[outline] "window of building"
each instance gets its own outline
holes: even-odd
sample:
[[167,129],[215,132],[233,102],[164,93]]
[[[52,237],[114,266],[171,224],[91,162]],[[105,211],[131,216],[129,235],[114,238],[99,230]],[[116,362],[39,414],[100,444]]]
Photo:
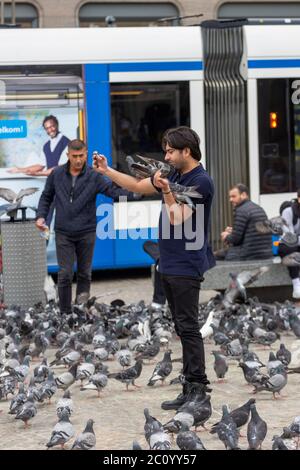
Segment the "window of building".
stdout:
[[[179,12],[176,6],[171,3],[91,3],[87,3],[80,8],[79,15],[79,27],[116,26],[146,26],[162,18],[178,16]],[[114,18],[115,22],[111,19],[111,24],[109,18]]]
[[235,2],[233,3],[224,3],[219,7],[217,15],[219,19],[242,18],[265,19],[300,18],[300,2],[268,2],[252,3],[248,2],[242,3]]
[[300,185],[300,80],[285,78],[287,79],[262,79],[258,80],[258,106],[259,138],[260,176],[261,194],[274,193],[294,192]]
[[0,24],[14,24],[14,23],[23,28],[38,28],[38,12],[36,8],[32,5],[28,3],[15,3],[15,7],[14,10],[11,3],[6,3],[0,0]]

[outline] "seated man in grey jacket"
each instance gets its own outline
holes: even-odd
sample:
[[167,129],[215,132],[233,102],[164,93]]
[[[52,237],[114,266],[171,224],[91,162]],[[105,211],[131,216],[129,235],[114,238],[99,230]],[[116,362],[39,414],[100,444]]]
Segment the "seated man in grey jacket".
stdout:
[[228,249],[223,251],[223,256],[219,253],[215,254],[218,259],[235,260],[266,259],[272,257],[272,241],[271,234],[261,234],[257,232],[255,224],[260,221],[266,220],[267,216],[264,210],[258,205],[252,202],[249,198],[249,190],[244,184],[239,183],[230,189],[229,194],[229,199],[234,209],[234,218],[233,227],[227,227],[221,234],[222,241],[228,245]]

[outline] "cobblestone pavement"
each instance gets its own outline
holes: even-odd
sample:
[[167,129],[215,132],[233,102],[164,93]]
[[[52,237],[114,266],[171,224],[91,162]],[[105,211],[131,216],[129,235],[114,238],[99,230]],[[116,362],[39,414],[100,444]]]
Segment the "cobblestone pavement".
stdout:
[[[77,434],[82,431],[88,418],[94,418],[97,442],[96,449],[131,449],[133,439],[137,440],[143,448],[147,448],[143,435],[144,420],[143,409],[148,407],[152,415],[165,422],[173,417],[175,412],[161,410],[160,405],[163,400],[175,397],[180,391],[180,386],[171,385],[147,387],[147,382],[154,368],[154,364],[144,364],[141,376],[136,382],[143,387],[126,393],[124,386],[112,378],[103,392],[103,398],[98,398],[96,392],[90,391],[81,392],[78,381],[70,387],[75,407],[71,420]],[[53,404],[38,404],[38,413],[30,422],[30,428],[24,429],[23,423],[7,414],[9,402],[0,401],[0,449],[46,449],[45,445],[49,439],[52,429],[56,422],[55,403],[64,393],[60,391],[52,398]],[[263,448],[270,449],[272,436],[281,432],[283,426],[290,424],[295,416],[299,415],[300,389],[300,375],[289,375],[288,384],[282,393],[287,397],[274,401],[271,394],[267,392],[260,393],[256,396],[258,413],[268,422],[268,433]],[[105,294],[101,301],[108,302],[116,298],[123,298],[126,303],[137,301],[143,299],[147,302],[151,301],[152,289],[149,272],[109,273],[109,277],[100,274],[93,283],[92,294]],[[211,351],[216,348],[212,343],[205,343],[207,359],[207,372],[213,386],[212,400],[213,414],[207,423],[208,427],[221,417],[221,405],[227,403],[231,408],[239,406],[251,397],[252,388],[246,385],[240,369],[235,361],[230,362],[226,383],[214,384],[215,378]],[[215,435],[210,435],[208,431],[203,431],[199,434],[207,449],[224,449],[223,445]],[[300,347],[300,341],[291,335],[284,335],[281,340],[290,348]],[[180,357],[181,348],[179,339],[173,338],[171,345],[174,358]],[[256,345],[254,349],[263,361],[267,360],[269,349],[263,350]],[[178,375],[181,363],[174,363],[174,369],[170,377],[173,378]],[[110,371],[119,370],[118,364],[114,361],[107,361]],[[200,301],[207,301],[212,292],[202,292]],[[240,438],[240,448],[247,448],[247,440],[244,438]],[[54,350],[49,349],[47,356],[53,357]],[[279,340],[273,346],[273,351],[279,348]],[[64,369],[58,368],[56,368],[58,374]],[[162,359],[162,350],[157,359]],[[66,447],[71,447],[72,440]]]

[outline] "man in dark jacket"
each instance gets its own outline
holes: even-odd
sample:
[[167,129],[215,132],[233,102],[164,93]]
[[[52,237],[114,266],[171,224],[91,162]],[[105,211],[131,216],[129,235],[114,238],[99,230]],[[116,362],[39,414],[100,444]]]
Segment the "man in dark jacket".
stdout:
[[258,205],[249,200],[249,189],[243,184],[239,183],[230,189],[229,194],[230,201],[234,208],[234,220],[233,227],[227,227],[221,235],[221,239],[230,246],[225,253],[225,260],[237,260],[266,259],[272,257],[272,241],[271,234],[259,234],[255,226],[257,222],[266,220],[267,216],[264,210]]
[[118,188],[107,179],[87,166],[87,149],[84,142],[76,139],[69,142],[68,147],[68,162],[63,165],[56,167],[48,177],[38,207],[36,225],[40,231],[47,230],[46,219],[55,196],[56,214],[55,225],[57,261],[59,266],[58,279],[58,292],[61,313],[72,314],[71,304],[73,271],[75,256],[77,260],[77,281],[76,298],[81,294],[88,298],[90,289],[92,260],[96,234],[96,197],[99,192],[109,197],[115,198],[120,195],[128,195],[128,191]]

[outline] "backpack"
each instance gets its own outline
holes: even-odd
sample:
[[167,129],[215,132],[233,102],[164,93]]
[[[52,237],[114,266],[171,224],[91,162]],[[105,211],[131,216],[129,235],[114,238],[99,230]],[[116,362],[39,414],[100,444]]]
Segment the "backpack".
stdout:
[[297,202],[297,199],[291,199],[293,200],[285,201],[280,205],[279,211],[280,217],[286,208],[290,207],[292,208],[293,216],[293,223],[294,227],[296,225],[298,220],[300,217],[298,217],[298,214],[296,210],[295,205],[294,203]]

